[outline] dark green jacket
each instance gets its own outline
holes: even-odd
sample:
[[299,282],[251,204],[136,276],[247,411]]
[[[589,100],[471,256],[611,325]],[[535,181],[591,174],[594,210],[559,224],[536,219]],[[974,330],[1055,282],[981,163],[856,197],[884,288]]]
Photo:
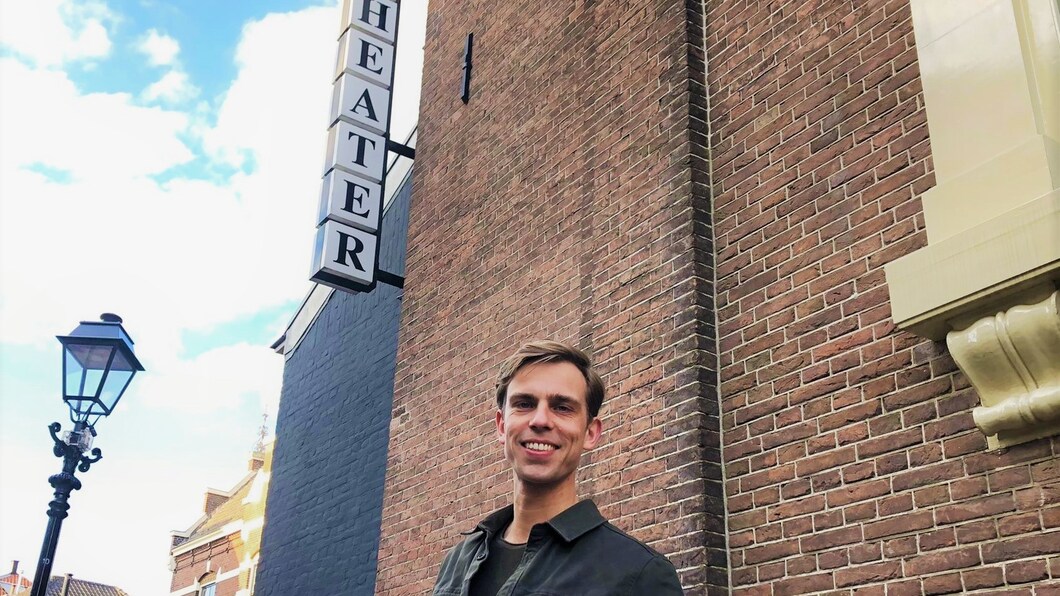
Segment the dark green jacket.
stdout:
[[[669,596],[683,594],[674,566],[662,555],[613,526],[602,517],[592,500],[583,500],[545,523],[535,525],[531,530],[523,558],[513,574],[500,590],[498,596]],[[513,507],[509,506],[490,515],[468,534],[467,538],[448,553],[442,564],[433,594],[437,596],[467,596],[471,578],[488,555],[488,547],[492,537],[507,527],[513,518]]]

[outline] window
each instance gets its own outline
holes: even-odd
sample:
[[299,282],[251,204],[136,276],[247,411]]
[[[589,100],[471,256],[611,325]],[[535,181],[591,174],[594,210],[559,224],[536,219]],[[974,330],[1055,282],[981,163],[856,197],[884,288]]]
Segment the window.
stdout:
[[[201,586],[196,595],[199,596],[216,596],[216,590],[217,574],[214,570],[201,576],[198,580],[198,585]],[[207,568],[209,568],[209,561]]]

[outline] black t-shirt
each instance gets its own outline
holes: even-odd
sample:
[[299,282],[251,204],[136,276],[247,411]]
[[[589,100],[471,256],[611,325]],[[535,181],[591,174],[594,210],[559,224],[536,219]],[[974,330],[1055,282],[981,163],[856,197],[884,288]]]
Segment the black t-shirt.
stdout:
[[469,586],[469,596],[496,596],[499,590],[512,574],[520,563],[525,550],[525,544],[511,544],[503,539],[504,530],[496,534],[489,545],[489,555],[475,574]]

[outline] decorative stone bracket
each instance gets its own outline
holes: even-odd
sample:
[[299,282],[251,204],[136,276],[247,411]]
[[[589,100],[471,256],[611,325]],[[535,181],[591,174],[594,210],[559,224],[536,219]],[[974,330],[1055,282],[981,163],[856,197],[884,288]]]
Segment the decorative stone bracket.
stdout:
[[974,423],[997,445],[1012,444],[1060,433],[1060,303],[1060,292],[1055,291],[1044,300],[1029,306],[1017,306],[993,316],[980,319],[964,330],[950,332],[947,336],[947,344],[954,359],[980,393],[982,405],[973,410]]
[[1060,277],[1060,3],[1055,0],[910,0],[937,185],[921,196],[929,245],[886,265],[893,317],[897,327],[934,340],[945,339],[955,361],[979,393],[982,405],[972,412],[976,424],[987,436],[991,449],[1060,433],[1060,318],[1058,312]]

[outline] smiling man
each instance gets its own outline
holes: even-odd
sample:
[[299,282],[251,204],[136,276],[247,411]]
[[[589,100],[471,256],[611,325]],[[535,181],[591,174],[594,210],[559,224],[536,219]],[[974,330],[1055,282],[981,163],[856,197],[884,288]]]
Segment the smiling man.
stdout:
[[602,425],[598,415],[605,395],[602,381],[584,352],[557,341],[534,341],[523,346],[501,366],[497,387],[496,434],[514,474],[513,503],[484,519],[444,559],[434,591],[435,596],[626,595],[666,596],[683,594],[673,565],[662,555],[608,523],[591,500],[577,501],[576,474],[582,452],[595,448],[601,437]]

